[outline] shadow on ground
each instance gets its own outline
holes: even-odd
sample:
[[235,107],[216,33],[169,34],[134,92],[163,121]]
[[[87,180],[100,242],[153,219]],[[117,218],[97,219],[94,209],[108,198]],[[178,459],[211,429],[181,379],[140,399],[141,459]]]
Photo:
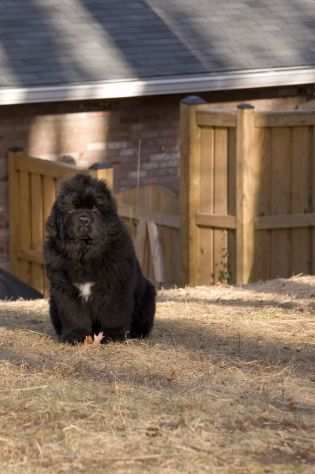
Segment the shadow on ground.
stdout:
[[280,369],[286,367],[293,362],[295,375],[304,376],[314,375],[315,359],[315,347],[313,342],[302,342],[298,339],[294,342],[279,338],[279,333],[261,336],[255,333],[254,321],[252,323],[252,335],[244,334],[243,329],[237,330],[236,325],[230,328],[225,326],[224,321],[211,324],[202,324],[198,322],[179,319],[173,320],[162,319],[158,321],[150,343],[154,344],[158,342],[167,350],[169,346],[177,349],[181,347],[193,353],[203,354],[214,361],[220,361],[231,366],[240,366],[245,363],[255,362],[262,366],[276,366]]
[[[131,359],[135,359],[135,364],[129,364],[134,378],[140,383],[145,380],[146,384],[155,384],[160,375],[156,373],[154,367],[143,376],[141,362],[136,361],[138,351],[140,351],[143,362],[148,358],[155,357],[158,364],[162,362],[167,364],[167,360],[172,359],[183,350],[188,353],[187,357],[193,360],[202,360],[228,367],[242,367],[242,370],[252,370],[251,364],[261,367],[272,367],[280,370],[289,366],[296,377],[309,377],[314,376],[315,359],[315,347],[313,341],[301,337],[299,324],[294,330],[296,322],[292,322],[289,331],[284,322],[284,333],[281,332],[281,326],[273,327],[273,323],[268,324],[267,330],[261,330],[260,319],[256,331],[255,320],[239,321],[240,324],[226,319],[222,313],[222,319],[208,320],[207,318],[190,320],[179,317],[175,319],[157,318],[155,327],[150,338],[144,342],[132,341],[128,342]],[[19,340],[12,348],[12,336],[5,333],[0,349],[0,359],[12,362],[18,365],[26,361],[32,367],[40,367],[53,368],[56,363],[65,356],[72,357],[73,352],[69,351],[62,344],[54,346],[50,344],[47,350],[45,344],[41,343],[38,353],[32,351],[36,344],[42,337],[56,340],[45,309],[41,313],[37,312],[36,317],[30,312],[21,316],[7,312],[0,315],[0,327],[13,331],[23,332],[30,341],[29,348],[25,347],[25,339],[21,339],[22,344],[19,348]],[[91,367],[87,364],[86,368],[80,368],[79,376],[97,380],[98,376],[105,377],[104,367]],[[117,349],[117,357],[120,357],[120,343],[116,343],[109,348],[102,346],[103,355],[106,362],[106,352],[115,354]],[[163,376],[160,382],[161,386],[167,385],[168,381]],[[283,324],[279,318],[274,324]],[[300,317],[302,324],[304,315]],[[75,368],[71,368],[71,372],[75,372]],[[107,373],[106,377],[112,378]]]
[[[266,307],[283,309],[298,310],[302,307],[300,302],[285,301],[281,301],[273,299],[266,300],[266,299],[247,300],[236,298],[231,299],[227,298],[213,297],[210,293],[209,297],[201,297],[187,296],[187,302],[189,303],[214,305],[223,306],[227,306],[243,308],[262,308]],[[159,302],[183,303],[183,297],[179,295],[180,296],[170,295],[164,295],[159,298]],[[307,306],[311,310],[315,309],[315,300],[313,305]]]
[[36,333],[43,335],[54,336],[54,332],[50,323],[46,305],[43,301],[39,303],[44,305],[39,312],[38,307],[38,303],[34,303],[34,313],[30,305],[26,310],[25,305],[29,305],[29,302],[6,303],[2,303],[0,309],[0,328],[3,327],[10,330],[18,329]]

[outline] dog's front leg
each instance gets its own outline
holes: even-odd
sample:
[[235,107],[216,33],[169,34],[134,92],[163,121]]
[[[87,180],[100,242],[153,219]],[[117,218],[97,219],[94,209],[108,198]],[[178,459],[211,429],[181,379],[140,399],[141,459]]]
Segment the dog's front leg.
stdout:
[[74,298],[63,292],[54,290],[51,297],[50,306],[50,314],[52,322],[59,337],[62,342],[66,342],[72,344],[83,343],[86,337],[92,335],[92,324],[90,316],[79,298]]

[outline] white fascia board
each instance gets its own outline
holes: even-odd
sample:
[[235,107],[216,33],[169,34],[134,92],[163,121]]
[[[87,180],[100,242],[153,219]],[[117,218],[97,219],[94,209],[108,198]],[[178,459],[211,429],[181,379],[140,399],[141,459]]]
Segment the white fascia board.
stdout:
[[155,78],[144,80],[129,80],[94,82],[79,84],[35,87],[0,87],[0,105],[7,105],[66,101],[121,98],[173,94],[182,94],[252,88],[296,85],[315,83],[315,65],[306,67],[277,68],[227,72],[173,77]]

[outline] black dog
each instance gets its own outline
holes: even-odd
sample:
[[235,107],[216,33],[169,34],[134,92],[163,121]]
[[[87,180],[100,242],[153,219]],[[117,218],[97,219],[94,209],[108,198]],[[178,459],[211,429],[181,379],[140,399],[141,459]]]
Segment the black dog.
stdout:
[[44,254],[46,269],[50,286],[50,317],[56,332],[62,341],[75,344],[84,341],[85,337],[103,332],[104,340],[124,340],[127,336],[143,338],[149,334],[153,326],[155,310],[155,288],[143,275],[136,257],[132,241],[125,226],[120,219],[117,213],[116,203],[104,182],[83,174],[79,174],[65,182],[54,204],[46,226],[47,236],[44,247]]

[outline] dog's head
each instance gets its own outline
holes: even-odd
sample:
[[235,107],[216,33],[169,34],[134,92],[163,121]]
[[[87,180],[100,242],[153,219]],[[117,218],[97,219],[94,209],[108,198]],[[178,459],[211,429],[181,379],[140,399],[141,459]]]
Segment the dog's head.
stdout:
[[111,193],[105,183],[88,175],[82,174],[78,174],[64,183],[55,202],[50,215],[48,219],[46,229],[48,238],[55,240],[57,244],[64,249],[73,250],[79,247],[81,252],[86,251],[92,247],[96,250],[100,247],[104,245],[110,236],[113,223],[118,219],[116,205]]

